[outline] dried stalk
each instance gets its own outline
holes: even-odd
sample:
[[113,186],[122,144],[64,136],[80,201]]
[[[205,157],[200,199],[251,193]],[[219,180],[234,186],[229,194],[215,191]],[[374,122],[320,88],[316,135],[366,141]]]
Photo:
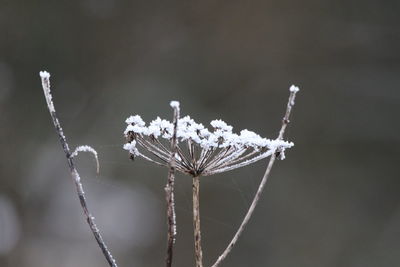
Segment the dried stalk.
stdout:
[[178,121],[180,116],[179,103],[175,101],[171,102],[171,106],[174,110],[173,121],[174,128],[173,135],[171,141],[171,153],[170,158],[168,164],[169,170],[167,183],[165,187],[167,207],[167,223],[168,227],[167,240],[167,246],[166,267],[172,267],[173,247],[175,242],[176,234],[176,215],[175,210],[174,191],[175,175],[176,165],[176,161],[175,157],[177,152],[177,129]]
[[42,83],[44,93],[48,108],[56,131],[59,137],[60,142],[66,156],[72,179],[75,185],[79,200],[88,224],[102,252],[108,263],[112,267],[117,267],[116,262],[108,249],[104,241],[96,224],[94,218],[91,214],[88,208],[86,199],[85,195],[79,174],[74,164],[73,157],[70,150],[64,134],[58,119],[56,113],[54,105],[52,101],[52,97],[50,87],[50,74],[46,72],[40,72]]
[[[231,251],[238,239],[241,235],[244,229],[248,223],[253,213],[262,193],[271,171],[275,161],[278,156],[284,157],[284,151],[276,151],[276,153],[272,154],[265,172],[257,191],[251,204],[240,226],[232,239],[229,244],[224,251],[218,258],[216,262],[211,267],[217,267],[227,256]],[[290,94],[285,114],[282,120],[282,124],[281,128],[279,132],[278,139],[283,140],[283,136],[286,128],[289,123],[289,117],[292,109],[295,103],[295,98],[299,88],[291,87]]]
[[194,237],[195,259],[195,266],[198,267],[203,267],[202,258],[201,235],[200,220],[200,208],[199,204],[200,202],[199,198],[200,176],[194,176],[193,179],[193,219]]

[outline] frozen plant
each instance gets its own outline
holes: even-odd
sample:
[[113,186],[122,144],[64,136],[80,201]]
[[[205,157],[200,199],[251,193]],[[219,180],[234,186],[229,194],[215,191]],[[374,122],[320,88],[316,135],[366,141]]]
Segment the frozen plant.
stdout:
[[[212,175],[245,166],[265,158],[269,157],[269,162],[253,200],[242,222],[234,236],[223,252],[211,267],[217,267],[231,251],[251,217],[260,198],[276,158],[285,159],[285,150],[292,147],[293,143],[282,140],[287,126],[298,88],[292,85],[285,114],[282,121],[282,125],[277,138],[272,140],[264,138],[253,132],[244,129],[238,134],[232,132],[233,128],[220,119],[211,121],[212,131],[187,116],[180,118],[180,104],[176,101],[171,101],[170,106],[174,109],[173,122],[157,118],[147,125],[138,115],[129,117],[125,122],[128,124],[124,133],[127,141],[123,148],[128,150],[131,158],[141,157],[156,164],[168,167],[168,179],[165,187],[167,208],[167,249],[166,266],[171,267],[176,233],[176,219],[174,201],[175,170],[193,176],[193,214],[195,261],[196,267],[203,267],[202,256],[200,222],[200,201],[199,196],[200,176]],[[75,166],[74,160],[79,152],[89,152],[94,155],[97,165],[97,172],[99,168],[97,153],[91,146],[80,146],[71,152],[57,116],[50,89],[50,73],[43,71],[40,75],[44,94],[52,121],[65,154],[73,182],[85,217],[95,239],[110,267],[117,267],[117,264],[106,245],[92,215],[89,210],[80,176]]]
[[[158,165],[171,167],[172,158],[176,171],[193,176],[193,219],[195,255],[196,267],[202,267],[202,251],[201,244],[199,190],[200,176],[206,176],[228,171],[248,165],[271,156],[270,162],[251,206],[238,231],[225,251],[221,255],[213,266],[218,266],[231,250],[248,221],[257,203],[276,157],[283,160],[285,156],[285,150],[292,147],[294,143],[283,140],[283,135],[289,121],[289,116],[294,103],[295,95],[300,89],[294,85],[289,88],[290,94],[286,112],[282,123],[282,127],[277,138],[273,140],[264,138],[253,132],[246,129],[237,134],[232,131],[233,127],[219,119],[210,122],[212,129],[210,130],[200,123],[195,122],[189,115],[179,119],[179,102],[171,101],[170,106],[175,110],[174,123],[158,117],[147,125],[139,115],[131,116],[125,120],[127,126],[124,132],[127,141],[122,148],[128,151],[132,160],[138,156]],[[173,209],[174,203],[170,201],[168,208]],[[176,225],[174,213],[173,222],[174,232]],[[172,238],[175,238],[175,231]]]
[[[200,123],[196,123],[190,116],[186,116],[178,120],[177,133],[177,142],[176,169],[180,172],[194,176],[206,176],[231,170],[248,165],[265,158],[278,151],[280,152],[280,156],[283,160],[285,149],[292,147],[293,143],[278,139],[274,140],[263,138],[259,135],[246,129],[237,134],[232,132],[232,126],[228,125],[222,120],[214,120],[209,123],[213,128],[212,132]],[[169,147],[165,145],[165,140],[170,144],[173,134],[173,124],[167,120],[158,117],[147,126],[138,114],[126,119],[127,126],[124,134],[128,142],[124,145],[124,149],[128,150],[132,159],[136,157],[141,157],[159,165],[167,166],[171,152]],[[138,146],[142,148],[139,151]]]

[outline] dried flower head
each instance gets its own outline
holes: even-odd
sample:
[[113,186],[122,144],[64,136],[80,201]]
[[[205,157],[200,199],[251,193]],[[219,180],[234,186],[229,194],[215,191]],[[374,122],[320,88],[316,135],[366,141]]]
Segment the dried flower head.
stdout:
[[[280,158],[284,160],[284,153],[285,149],[292,147],[293,143],[277,139],[277,140],[266,139],[255,133],[246,129],[237,134],[232,132],[233,127],[220,120],[214,120],[210,122],[213,129],[211,131],[205,127],[200,123],[196,123],[189,115],[179,119],[177,125],[177,152],[175,156],[176,161],[176,169],[181,172],[195,176],[206,176],[231,170],[248,165],[271,155],[276,152],[280,152]],[[122,148],[129,151],[131,158],[140,157],[159,165],[167,166],[170,159],[171,152],[169,144],[173,137],[174,125],[169,121],[158,117],[147,126],[139,115],[135,115],[126,119],[127,126],[124,132],[127,142]],[[173,100],[170,107],[179,107],[179,102]],[[144,152],[139,151],[138,147],[142,147]]]

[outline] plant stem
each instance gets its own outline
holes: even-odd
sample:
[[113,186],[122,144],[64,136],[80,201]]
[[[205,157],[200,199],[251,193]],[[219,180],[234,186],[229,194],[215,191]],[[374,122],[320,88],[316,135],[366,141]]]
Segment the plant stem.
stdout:
[[[272,169],[278,153],[284,153],[278,150],[273,154],[271,156],[265,172],[263,176],[257,191],[249,208],[242,222],[234,236],[222,254],[218,258],[216,262],[211,267],[217,267],[226,257],[231,251],[234,246],[241,235],[244,229],[248,223],[253,213],[262,193]],[[282,124],[281,128],[279,132],[278,139],[282,139],[286,128],[289,123],[289,118],[292,108],[294,105],[295,97],[298,90],[290,90],[290,94],[285,114],[282,120]]]
[[165,187],[167,207],[167,223],[168,227],[167,234],[167,246],[166,267],[172,267],[173,247],[175,242],[176,234],[176,215],[175,211],[174,190],[175,175],[176,165],[176,161],[175,157],[177,150],[177,137],[176,139],[177,131],[177,127],[180,114],[179,105],[171,105],[174,110],[174,119],[173,117],[174,130],[173,135],[171,141],[171,154],[168,165],[169,169],[167,183]]
[[46,72],[41,72],[42,85],[48,108],[56,131],[59,137],[60,142],[66,156],[72,179],[75,185],[79,200],[88,224],[102,252],[108,263],[112,267],[117,267],[116,262],[107,247],[104,241],[96,224],[94,218],[91,214],[88,208],[86,198],[78,171],[77,171],[67,142],[61,126],[56,114],[55,108],[52,99],[50,88],[50,75]]
[[194,176],[193,179],[193,219],[194,235],[194,239],[195,259],[196,267],[203,267],[202,258],[201,235],[200,220],[199,192],[200,182],[200,176]]

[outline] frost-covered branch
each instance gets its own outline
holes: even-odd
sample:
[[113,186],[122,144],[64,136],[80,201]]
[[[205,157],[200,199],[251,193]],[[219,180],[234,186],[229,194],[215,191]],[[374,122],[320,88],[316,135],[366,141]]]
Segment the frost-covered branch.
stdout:
[[71,154],[67,141],[60,124],[56,114],[55,108],[53,103],[52,98],[50,86],[50,74],[45,71],[41,71],[40,74],[43,89],[47,105],[56,131],[59,137],[60,142],[62,146],[67,159],[68,165],[71,173],[72,179],[75,185],[79,200],[88,224],[102,252],[108,263],[112,267],[117,267],[116,262],[108,249],[104,241],[96,224],[94,218],[91,214],[88,208],[86,199],[85,195],[79,174],[74,164],[73,157],[77,155],[79,151],[88,151],[94,154],[97,162],[97,169],[98,165],[97,152],[89,146],[83,146],[79,147]]
[[165,187],[167,207],[167,223],[168,227],[167,242],[167,246],[166,267],[172,267],[173,249],[176,237],[176,220],[175,205],[174,194],[175,174],[176,164],[177,142],[177,130],[180,113],[179,102],[175,101],[171,101],[170,106],[174,109],[173,120],[173,132],[170,145],[171,149],[170,157],[168,163],[169,170],[167,183]]
[[[226,257],[229,254],[239,238],[250,219],[253,213],[262,193],[271,171],[277,156],[282,159],[284,159],[284,151],[285,149],[281,147],[277,149],[275,153],[272,154],[264,174],[257,191],[249,208],[248,211],[233,238],[230,242],[227,247],[217,260],[211,267],[217,267]],[[289,123],[289,117],[292,109],[295,103],[296,94],[299,90],[299,88],[295,86],[291,86],[289,90],[290,94],[285,114],[282,121],[282,124],[277,140],[282,140],[286,128]]]

